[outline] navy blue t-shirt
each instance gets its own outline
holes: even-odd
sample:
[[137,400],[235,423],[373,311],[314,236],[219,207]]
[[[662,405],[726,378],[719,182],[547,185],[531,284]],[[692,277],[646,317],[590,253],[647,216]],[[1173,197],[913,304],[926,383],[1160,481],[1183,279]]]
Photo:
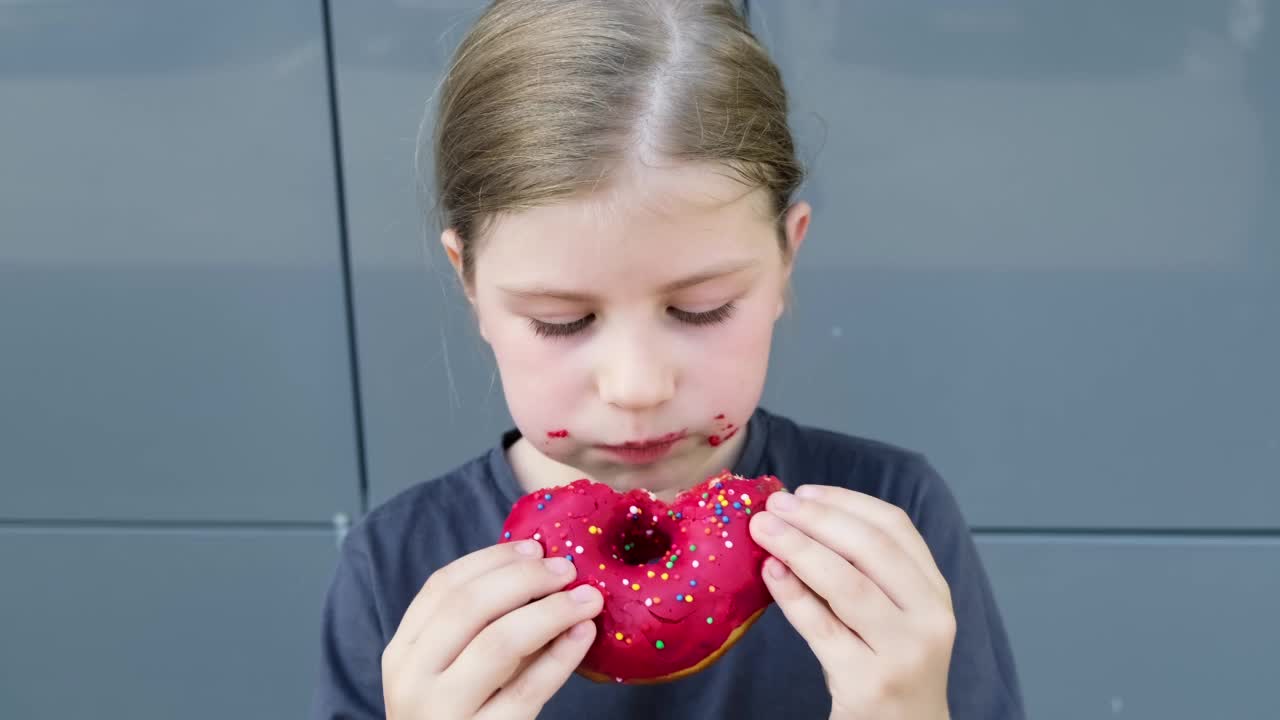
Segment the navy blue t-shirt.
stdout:
[[[345,539],[323,613],[321,667],[310,718],[383,718],[381,656],[412,599],[432,572],[464,555],[496,542],[510,507],[524,494],[506,457],[506,449],[520,437],[513,429],[492,450],[439,478],[413,486],[370,512]],[[744,448],[732,471],[743,476],[775,475],[792,489],[806,483],[842,486],[883,499],[904,509],[916,524],[950,586],[958,626],[947,687],[952,720],[1000,720],[1025,717],[1016,670],[998,608],[969,530],[949,489],[922,455],[880,442],[803,426],[759,408],[747,424]],[[597,684],[575,674],[544,708],[540,718],[632,720],[643,718],[694,718],[777,719],[828,718],[830,703],[821,668],[808,646],[774,604],[719,661],[696,675],[668,684],[649,686]]]

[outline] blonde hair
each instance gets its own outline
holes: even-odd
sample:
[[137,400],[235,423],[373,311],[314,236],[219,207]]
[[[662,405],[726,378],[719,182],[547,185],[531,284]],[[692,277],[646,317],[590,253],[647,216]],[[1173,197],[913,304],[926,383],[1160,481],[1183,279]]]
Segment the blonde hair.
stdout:
[[782,218],[804,176],[787,120],[787,98],[780,72],[731,0],[494,0],[461,42],[440,88],[433,141],[436,218],[460,236],[465,281],[471,283],[479,243],[491,221],[500,214],[551,204],[601,187],[613,169],[644,152],[679,162],[712,163],[725,168],[749,190],[766,188],[783,253],[788,252]]

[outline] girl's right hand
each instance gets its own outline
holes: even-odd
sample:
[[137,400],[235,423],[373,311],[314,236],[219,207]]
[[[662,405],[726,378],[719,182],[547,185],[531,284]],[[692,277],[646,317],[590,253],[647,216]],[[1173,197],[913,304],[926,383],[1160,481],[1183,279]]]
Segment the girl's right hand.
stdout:
[[584,584],[568,592],[558,591],[576,578],[574,563],[562,557],[543,559],[539,542],[527,540],[488,547],[463,557],[433,573],[411,603],[381,658],[386,716],[391,720],[532,718],[573,673],[589,649],[597,630],[591,619],[600,613],[604,601],[598,589]]

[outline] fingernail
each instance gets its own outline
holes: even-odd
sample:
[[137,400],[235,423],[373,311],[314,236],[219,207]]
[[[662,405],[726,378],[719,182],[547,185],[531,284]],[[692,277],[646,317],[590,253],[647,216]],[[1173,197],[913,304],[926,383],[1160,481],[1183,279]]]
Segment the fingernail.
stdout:
[[578,641],[583,641],[590,637],[593,624],[591,621],[582,621],[574,626],[570,631],[569,635],[571,639]]
[[779,580],[784,578],[787,573],[787,569],[781,562],[773,558],[766,561],[766,570],[772,578]]
[[582,603],[587,603],[592,601],[600,594],[597,590],[587,585],[580,585],[569,592],[570,596],[575,602]]
[[767,535],[774,536],[781,534],[785,528],[784,523],[779,519],[771,514],[766,512],[757,516],[755,522],[763,533]]
[[795,494],[798,497],[812,499],[817,498],[820,493],[819,489],[810,485],[804,485],[796,489]]
[[540,543],[532,540],[527,540],[516,543],[516,551],[527,556],[537,556],[542,554],[542,548]]
[[573,563],[562,557],[555,557],[544,560],[548,569],[550,569],[553,573],[562,575],[572,573],[574,569]]
[[778,492],[770,496],[767,502],[768,509],[786,512],[795,509],[798,503],[795,497],[789,493],[783,492]]

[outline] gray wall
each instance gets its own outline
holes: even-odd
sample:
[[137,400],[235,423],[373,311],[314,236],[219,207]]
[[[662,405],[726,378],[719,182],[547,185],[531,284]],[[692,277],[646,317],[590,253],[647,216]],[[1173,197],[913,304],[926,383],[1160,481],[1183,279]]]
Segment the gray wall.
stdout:
[[[751,21],[782,67],[792,94],[794,124],[813,177],[802,193],[817,213],[796,273],[798,308],[780,327],[765,405],[808,421],[925,450],[955,488],[993,574],[1034,718],[1272,718],[1280,714],[1270,692],[1280,661],[1280,289],[1280,4],[1274,1],[944,0],[752,0]],[[500,387],[417,205],[412,158],[420,120],[450,53],[481,3],[279,0],[238,3],[79,0],[0,6],[0,568],[0,718],[299,717],[306,703],[317,653],[319,608],[342,530],[365,509],[482,451],[509,422]]]

